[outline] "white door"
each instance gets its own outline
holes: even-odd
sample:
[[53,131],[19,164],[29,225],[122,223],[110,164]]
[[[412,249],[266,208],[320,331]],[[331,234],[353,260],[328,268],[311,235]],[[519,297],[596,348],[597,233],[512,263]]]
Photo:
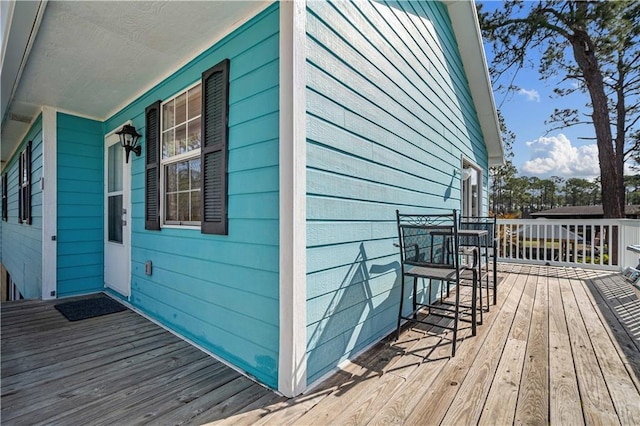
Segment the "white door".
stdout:
[[105,285],[123,295],[128,297],[130,293],[130,242],[131,238],[130,223],[130,187],[130,164],[125,163],[124,156],[124,151],[120,144],[118,135],[111,133],[105,139],[105,161],[104,168],[105,172],[104,199],[104,279]]

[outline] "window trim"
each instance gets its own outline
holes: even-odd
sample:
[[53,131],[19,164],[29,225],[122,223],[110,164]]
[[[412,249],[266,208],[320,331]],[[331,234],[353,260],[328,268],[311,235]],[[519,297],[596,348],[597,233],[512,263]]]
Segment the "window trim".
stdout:
[[[194,221],[175,221],[167,222],[165,217],[166,215],[166,196],[165,189],[166,185],[165,172],[165,166],[182,161],[200,158],[201,154],[201,148],[196,149],[171,156],[166,159],[162,158],[162,153],[163,135],[165,132],[163,125],[164,116],[163,111],[166,104],[173,101],[178,97],[192,89],[203,83],[199,80],[177,92],[159,104],[159,130],[158,153],[158,161],[160,185],[159,186],[159,204],[160,228],[191,229],[197,230],[201,229],[201,221],[196,222]],[[197,119],[197,118],[186,119],[184,123],[188,123]],[[203,117],[203,112],[201,108],[201,112],[199,117],[202,123]],[[188,117],[188,98],[187,96],[186,111]],[[174,122],[174,129],[177,127]],[[201,145],[202,143],[202,133],[201,135]]]
[[[483,169],[475,162],[463,156],[461,163],[460,197],[461,203],[460,208],[462,217],[477,217],[483,215],[484,198],[483,194],[484,185],[483,181],[484,177]],[[478,195],[477,201],[476,212],[472,211],[470,215],[466,214],[465,209],[465,199],[464,188],[465,184],[464,171],[465,168],[469,168],[475,171],[478,181],[476,190]],[[473,204],[471,204],[470,209],[473,210]],[[472,193],[470,197],[474,197]]]

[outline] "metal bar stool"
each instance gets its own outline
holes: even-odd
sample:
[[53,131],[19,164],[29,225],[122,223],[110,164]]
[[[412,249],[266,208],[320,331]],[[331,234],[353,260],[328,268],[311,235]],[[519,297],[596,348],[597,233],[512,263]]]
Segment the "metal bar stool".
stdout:
[[[459,285],[462,280],[470,280],[473,286],[471,303],[468,307],[471,311],[472,334],[476,336],[477,326],[476,314],[478,275],[476,268],[468,268],[460,264],[457,210],[453,210],[449,213],[437,214],[402,214],[396,210],[402,273],[400,305],[397,326],[397,338],[399,338],[403,320],[437,326],[453,331],[452,348],[452,357],[455,356],[458,326],[460,319],[460,296]],[[412,312],[404,314],[405,277],[411,277],[413,283]],[[417,293],[418,278],[429,280],[429,296],[427,301],[418,302]],[[452,285],[455,292],[455,301],[451,303],[444,303],[442,288],[445,283]],[[431,285],[434,281],[440,282],[441,298],[435,301],[431,301]],[[453,325],[444,325],[429,321],[430,315],[452,319]],[[418,319],[418,312],[426,308],[429,316]]]
[[[489,290],[490,274],[492,279],[493,289],[493,305],[497,304],[497,238],[496,234],[497,228],[497,222],[495,217],[479,216],[481,217],[461,217],[459,230],[478,230],[487,231],[487,234],[480,247],[480,256],[485,259],[486,268],[480,279],[486,280],[487,296],[487,312],[489,309]],[[471,244],[470,240],[466,238],[462,238],[461,245]],[[492,262],[492,269],[490,273],[488,266],[490,259]]]

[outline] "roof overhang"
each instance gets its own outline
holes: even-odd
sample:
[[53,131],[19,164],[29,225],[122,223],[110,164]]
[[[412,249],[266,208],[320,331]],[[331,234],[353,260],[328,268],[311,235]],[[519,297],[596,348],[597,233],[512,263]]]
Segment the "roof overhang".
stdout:
[[[3,162],[10,158],[33,121],[44,106],[103,121],[169,76],[183,65],[270,4],[272,0],[246,1],[147,1],[115,2],[111,1],[53,2],[41,1],[2,1],[2,127],[0,155]],[[490,165],[504,164],[504,152],[474,1],[447,1],[447,5],[488,152]]]
[[0,146],[0,156],[3,164],[15,149],[16,141],[27,131],[34,117],[33,115],[26,116],[10,111],[9,107],[18,87],[18,83],[23,72],[40,24],[47,2],[43,1],[2,1],[0,7],[2,39],[1,64],[0,117],[2,121],[2,142]]
[[456,37],[462,61],[469,85],[472,97],[488,152],[489,166],[499,166],[504,164],[504,152],[500,128],[493,95],[479,23],[474,0],[445,0]]
[[111,116],[176,71],[182,66],[271,4],[274,0],[232,1],[12,1],[2,1],[2,128],[0,154],[3,163],[11,157],[32,123],[44,106],[103,121]]

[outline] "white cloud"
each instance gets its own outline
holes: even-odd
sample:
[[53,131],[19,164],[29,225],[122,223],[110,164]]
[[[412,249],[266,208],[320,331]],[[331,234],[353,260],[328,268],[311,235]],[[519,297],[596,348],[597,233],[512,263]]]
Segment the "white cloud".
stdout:
[[624,165],[624,175],[634,175],[638,174],[638,169],[640,169],[640,163],[636,163],[633,159],[629,159]]
[[527,100],[531,101],[540,102],[540,96],[538,92],[534,89],[528,90],[521,88],[518,90],[518,94],[520,94],[526,96]]
[[541,137],[535,140],[526,143],[530,150],[531,155],[531,159],[523,164],[522,169],[524,173],[532,175],[548,177],[549,176],[558,176],[566,178],[576,177],[589,179],[594,178],[600,175],[597,144],[574,147],[571,142],[564,134],[561,133],[556,136],[546,137]]

